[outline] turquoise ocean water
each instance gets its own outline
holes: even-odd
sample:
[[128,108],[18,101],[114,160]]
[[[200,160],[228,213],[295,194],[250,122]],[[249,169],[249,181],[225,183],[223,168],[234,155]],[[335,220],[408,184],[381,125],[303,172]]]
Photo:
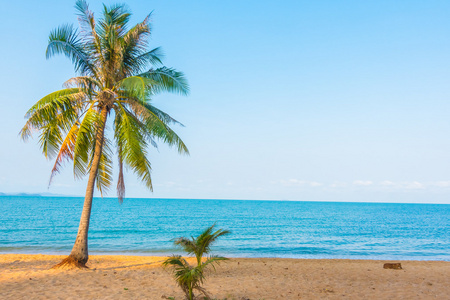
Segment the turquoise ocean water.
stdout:
[[[179,252],[173,247],[172,239],[181,236],[197,235],[204,228],[216,222],[218,227],[231,230],[232,234],[219,241],[214,249],[217,254],[233,257],[339,258],[366,259],[450,260],[450,205],[422,204],[308,202],[166,199],[126,199],[122,205],[114,198],[95,198],[89,234],[89,250],[91,254],[166,255]],[[25,253],[68,254],[75,239],[84,198],[59,197],[0,196],[0,253]]]

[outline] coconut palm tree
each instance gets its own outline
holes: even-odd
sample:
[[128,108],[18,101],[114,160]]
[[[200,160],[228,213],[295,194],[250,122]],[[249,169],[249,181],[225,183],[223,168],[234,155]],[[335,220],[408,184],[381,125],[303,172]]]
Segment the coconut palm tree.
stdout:
[[195,238],[191,236],[191,238],[181,237],[174,241],[175,245],[181,246],[186,253],[195,255],[197,262],[197,266],[201,265],[203,255],[210,253],[211,249],[211,245],[220,237],[232,233],[228,230],[224,230],[220,229],[214,231],[215,223],[212,226],[204,230],[199,236]]
[[94,190],[96,185],[102,196],[112,183],[112,157],[116,154],[119,167],[117,189],[119,201],[123,200],[125,193],[123,166],[128,166],[147,187],[152,191],[151,170],[147,149],[149,145],[155,146],[158,140],[177,147],[179,153],[188,154],[188,149],[180,138],[169,126],[180,123],[151,104],[152,95],[165,91],[187,95],[189,90],[187,82],[183,74],[173,69],[162,66],[160,47],[148,51],[148,40],[150,33],[149,15],[141,23],[129,28],[130,14],[124,5],[103,6],[102,17],[96,20],[85,1],[79,0],[75,6],[78,16],[80,32],[69,25],[60,26],[50,33],[46,55],[47,59],[58,54],[63,54],[71,60],[79,76],[70,79],[65,82],[64,89],[51,93],[38,101],[26,114],[27,121],[21,132],[21,137],[25,140],[35,131],[40,131],[39,143],[46,158],[56,158],[50,177],[50,183],[54,175],[58,173],[65,162],[72,161],[75,178],[80,178],[88,175],[87,188],[76,241],[68,258],[56,266],[68,266],[84,267],[88,259],[88,231]]

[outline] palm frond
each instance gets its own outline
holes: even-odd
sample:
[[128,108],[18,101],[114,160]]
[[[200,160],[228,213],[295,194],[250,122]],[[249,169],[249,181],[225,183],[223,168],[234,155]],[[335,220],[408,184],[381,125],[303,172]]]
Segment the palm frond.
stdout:
[[54,30],[50,33],[49,40],[46,52],[47,59],[57,54],[63,54],[67,57],[71,59],[76,71],[78,71],[84,74],[93,74],[95,73],[94,69],[89,60],[89,55],[85,51],[82,44],[77,32],[72,25],[63,25]]
[[119,153],[126,165],[128,165],[150,190],[152,190],[151,171],[151,165],[147,158],[147,144],[145,140],[143,132],[144,125],[138,120],[122,105],[119,102],[115,110],[116,114],[114,127],[115,133],[115,137],[118,151],[122,151]]
[[[66,99],[64,97],[80,93],[83,91],[79,88],[78,87],[74,88],[69,88],[61,90],[56,91],[49,94],[42,98],[33,105],[28,111],[25,117],[29,117],[38,110],[49,104],[54,103],[58,106],[58,102],[54,102],[62,99]],[[62,106],[61,109],[65,109]]]
[[145,77],[153,80],[159,83],[151,87],[152,94],[156,94],[164,91],[178,93],[182,95],[189,95],[189,86],[187,81],[183,73],[176,70],[172,68],[163,67],[153,70],[152,69],[144,73],[139,74],[138,76]]
[[158,49],[147,52],[148,38],[150,35],[150,24],[148,22],[151,14],[145,18],[143,22],[139,23],[129,30],[124,36],[122,40],[123,45],[122,60],[122,67],[128,72],[124,72],[127,76],[138,73],[148,65],[148,63],[152,61],[157,63],[161,61],[158,55],[160,54]]
[[158,48],[155,48],[150,51],[144,53],[135,58],[135,59],[139,64],[140,65],[144,66],[149,64],[152,65],[161,65],[162,63],[162,59],[164,58],[164,54],[161,48],[157,47]]
[[126,27],[131,16],[127,6],[123,4],[114,4],[110,6],[103,5],[103,18],[101,19],[100,26],[107,28],[113,28],[121,33],[126,31]]
[[87,172],[89,168],[90,157],[95,145],[95,139],[100,118],[99,114],[92,105],[87,111],[79,127],[77,137],[74,148],[73,162],[74,168],[74,174],[76,178],[80,178],[84,176]]
[[21,134],[25,139],[27,134],[31,134],[30,128],[41,130],[39,141],[42,151],[46,158],[51,158],[57,153],[63,141],[64,133],[70,129],[76,121],[78,116],[77,111],[74,107],[69,105],[68,109],[63,109],[71,99],[67,96],[57,99],[52,103],[45,106],[39,109],[32,114],[22,130]]
[[183,248],[184,251],[188,254],[195,254],[197,249],[197,247],[194,240],[189,239],[184,237],[181,237],[174,240],[174,244],[179,246]]
[[220,237],[232,233],[229,231],[220,229],[214,232],[213,231],[215,224],[213,224],[213,225],[205,230],[202,234],[197,237],[196,242],[199,248],[202,252],[203,253],[209,253],[211,245]]
[[211,250],[211,245],[220,237],[225,235],[230,234],[230,231],[220,229],[214,232],[213,232],[215,225],[214,223],[213,225],[204,230],[194,241],[197,247],[197,251],[196,255],[198,259],[200,257],[204,254],[208,254]]
[[96,31],[96,23],[93,12],[89,8],[87,2],[83,0],[78,0],[75,5],[78,12],[78,19],[81,30],[81,38],[84,43],[86,49],[89,53],[92,58],[92,61],[95,66],[95,62],[102,64],[105,62],[103,57],[102,50],[102,45],[101,40]]
[[[130,18],[130,14],[124,5],[113,5],[108,7],[104,4],[103,14],[103,18],[100,19],[98,23],[99,24],[97,32],[100,38],[101,42],[103,58],[105,62],[104,69],[107,73],[115,72],[124,73],[120,70],[117,70],[117,68],[121,69],[119,64],[120,60],[122,45],[120,44],[120,40],[126,33],[126,26]],[[104,74],[110,76],[113,74]]]
[[166,260],[163,262],[163,266],[165,266],[172,265],[177,267],[184,268],[189,265],[185,259],[181,256],[179,255],[175,255],[171,257],[170,257]]
[[63,142],[61,132],[55,123],[45,124],[41,129],[41,133],[39,137],[39,141],[42,151],[46,158],[50,158],[54,156],[58,153],[59,145]]
[[86,1],[82,0],[77,0],[79,1],[76,1],[75,7],[78,12],[77,14],[78,18],[77,18],[81,29],[81,33],[83,36],[85,41],[93,42],[91,41],[93,40],[95,33],[95,25],[96,27],[95,21],[94,14],[89,8],[89,6]]
[[147,103],[145,103],[144,106],[153,114],[155,118],[157,118],[166,124],[175,124],[184,127],[184,125],[180,122],[175,119],[168,114],[164,112],[152,105]]
[[67,134],[63,142],[60,147],[59,152],[55,161],[54,167],[52,169],[49,184],[50,185],[54,176],[60,172],[60,168],[65,161],[73,160],[73,156],[76,139],[79,128],[80,122],[76,121],[70,130]]
[[[105,136],[103,146],[98,169],[96,180],[97,189],[100,191],[102,198],[104,192],[108,191],[109,188],[113,180],[112,175],[112,151],[110,147],[111,143]],[[92,161],[91,163],[88,165],[92,165]],[[92,157],[93,160],[93,154]]]
[[170,128],[168,124],[173,123],[183,125],[169,115],[151,105],[144,102],[144,103],[135,98],[129,98],[127,103],[135,115],[139,117],[144,125],[145,125],[146,131],[145,131],[147,139],[152,140],[154,136],[170,146],[176,146],[179,153],[189,155],[189,150],[180,137]]
[[216,265],[220,264],[221,261],[229,260],[228,258],[219,256],[211,255],[200,265],[200,267],[202,271],[208,267],[210,264],[216,271],[215,267],[215,263]]
[[173,274],[176,281],[178,285],[183,291],[188,299],[193,299],[193,289],[198,289],[204,277],[203,273],[200,268],[191,266],[185,259],[178,255],[174,255],[163,262],[163,266],[166,267],[171,266],[173,269]]
[[[29,118],[19,134],[23,140],[27,140],[32,134],[33,130],[40,130],[52,123],[55,128],[69,128],[78,114],[78,107],[76,103],[81,101],[85,94],[76,88],[74,89],[66,89],[54,92],[44,97],[29,109],[25,117]],[[61,118],[61,116],[67,117],[67,119]]]
[[124,95],[126,100],[128,98],[133,98],[144,99],[148,92],[150,86],[158,84],[157,82],[151,79],[145,77],[139,76],[130,76],[119,81],[116,85],[117,90],[122,93],[123,97]]
[[89,95],[91,99],[93,97],[95,92],[101,90],[105,88],[101,82],[94,78],[89,76],[78,76],[80,77],[75,77],[71,78],[65,82],[64,81],[64,86],[69,89],[70,88],[78,88],[84,91],[88,95]]

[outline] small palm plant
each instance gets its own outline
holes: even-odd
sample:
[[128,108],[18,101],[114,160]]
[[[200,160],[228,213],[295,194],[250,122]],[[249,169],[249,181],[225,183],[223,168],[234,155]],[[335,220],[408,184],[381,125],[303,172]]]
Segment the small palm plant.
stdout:
[[210,299],[205,289],[201,287],[205,278],[204,272],[210,264],[214,268],[214,263],[218,264],[221,260],[228,260],[224,257],[212,256],[207,258],[205,262],[201,263],[200,265],[194,266],[190,265],[185,259],[178,255],[174,255],[166,260],[163,264],[165,266],[169,265],[173,267],[174,276],[177,283],[186,295],[186,299],[193,300],[194,298],[194,290],[197,290],[204,294],[207,299]]
[[202,260],[203,255],[210,253],[211,244],[215,242],[219,237],[226,235],[230,233],[230,231],[226,230],[219,229],[213,232],[215,225],[214,223],[212,226],[208,228],[196,238],[192,237],[190,238],[180,237],[174,241],[175,245],[181,246],[188,254],[195,254],[197,261],[197,265],[200,265]]
[[206,298],[209,298],[205,289],[201,287],[205,278],[205,271],[210,265],[215,269],[215,264],[219,264],[222,261],[228,259],[224,257],[210,255],[204,262],[203,260],[203,255],[210,253],[211,244],[221,236],[228,235],[230,231],[220,229],[214,232],[213,232],[215,224],[208,228],[196,238],[192,237],[190,239],[182,237],[177,239],[174,241],[175,245],[181,246],[188,254],[194,254],[196,257],[197,265],[195,266],[190,265],[186,260],[179,255],[175,255],[167,259],[163,264],[164,267],[172,266],[175,279],[178,284],[185,294],[187,299],[192,300],[194,299],[194,295],[193,291],[197,290],[204,294]]

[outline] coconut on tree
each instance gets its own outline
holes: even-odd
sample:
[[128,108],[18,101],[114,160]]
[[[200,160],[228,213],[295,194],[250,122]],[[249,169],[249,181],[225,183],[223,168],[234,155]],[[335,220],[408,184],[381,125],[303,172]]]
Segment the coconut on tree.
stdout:
[[177,148],[179,153],[188,154],[188,149],[180,138],[169,126],[180,123],[164,112],[152,105],[151,100],[153,96],[161,92],[174,92],[184,95],[188,94],[189,88],[183,73],[162,65],[160,48],[149,50],[148,41],[151,31],[149,20],[150,15],[135,26],[129,27],[130,14],[124,5],[103,6],[102,17],[96,20],[85,1],[79,0],[75,6],[80,27],[79,32],[70,25],[61,26],[51,32],[46,52],[47,59],[58,54],[63,54],[71,60],[78,76],[65,81],[64,89],[51,93],[38,101],[26,114],[27,121],[20,134],[25,141],[35,131],[40,132],[39,141],[44,155],[48,158],[56,158],[50,177],[50,183],[54,175],[58,173],[65,162],[72,161],[75,178],[88,177],[85,199],[76,240],[70,255],[56,266],[85,267],[88,257],[88,232],[93,196],[95,187],[103,194],[112,184],[113,156],[117,155],[118,169],[117,194],[120,202],[124,199],[125,193],[123,170],[124,165],[133,171],[148,189],[152,190],[151,167],[147,149],[149,145],[156,146],[156,142],[160,141]]

